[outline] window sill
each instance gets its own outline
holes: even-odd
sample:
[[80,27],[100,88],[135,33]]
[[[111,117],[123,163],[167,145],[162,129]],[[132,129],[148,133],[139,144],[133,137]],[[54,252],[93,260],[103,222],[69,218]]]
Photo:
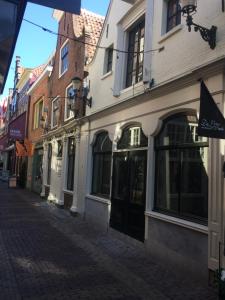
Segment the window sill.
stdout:
[[157,42],[160,44],[166,40],[179,31],[183,29],[183,25],[181,24],[178,25],[171,30],[165,34],[161,36],[160,40]]
[[65,189],[62,191],[67,194],[72,195],[74,194],[74,191],[70,191]]
[[141,81],[137,83],[121,90],[120,93],[120,95],[123,95],[132,91],[138,88],[143,86],[144,88],[144,84],[143,81]]
[[59,78],[58,76],[59,79],[66,73],[68,69],[66,69],[63,73],[59,74]]
[[70,118],[65,118],[64,116],[64,122],[66,123],[74,118],[73,117],[73,116],[68,117]]
[[108,199],[103,198],[96,196],[88,194],[87,196],[86,194],[86,198],[88,198],[95,201],[109,205],[111,205],[111,201]]
[[154,218],[167,222],[177,225],[193,230],[206,234],[208,234],[208,227],[203,225],[202,225],[192,222],[180,219],[170,216],[162,214],[157,212],[151,211],[146,211],[145,214],[146,216]]
[[101,77],[101,80],[103,80],[113,74],[113,71],[112,70],[108,72]]

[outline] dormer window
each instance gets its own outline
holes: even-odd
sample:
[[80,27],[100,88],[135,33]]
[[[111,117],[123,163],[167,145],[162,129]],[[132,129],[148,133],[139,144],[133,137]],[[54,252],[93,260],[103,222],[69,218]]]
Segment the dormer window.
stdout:
[[69,63],[68,57],[69,51],[68,42],[65,42],[60,51],[60,76],[64,74],[68,69]]
[[141,81],[142,81],[143,77],[143,72],[144,50],[144,40],[145,26],[145,22],[146,21],[142,20],[136,24],[128,33],[128,47],[127,66],[126,87],[128,87]]

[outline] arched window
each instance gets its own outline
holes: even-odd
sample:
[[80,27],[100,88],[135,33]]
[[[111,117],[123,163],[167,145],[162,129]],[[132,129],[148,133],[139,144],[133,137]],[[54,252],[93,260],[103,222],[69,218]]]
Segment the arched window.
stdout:
[[107,132],[102,132],[97,135],[95,142],[93,146],[93,157],[92,190],[92,194],[101,196],[106,197],[108,198],[110,194],[110,177],[111,171],[112,149],[112,143],[110,140]]
[[134,126],[129,126],[124,129],[121,137],[117,145],[117,149],[127,149],[143,147],[147,147],[148,145],[148,140],[146,136],[144,134],[141,128],[142,127]]
[[156,159],[155,174],[155,210],[205,224],[207,223],[208,213],[208,177],[207,173],[208,151],[208,142],[207,138],[199,137],[197,133],[197,118],[193,115],[177,114],[166,119],[163,124],[162,130],[155,139],[155,155]]

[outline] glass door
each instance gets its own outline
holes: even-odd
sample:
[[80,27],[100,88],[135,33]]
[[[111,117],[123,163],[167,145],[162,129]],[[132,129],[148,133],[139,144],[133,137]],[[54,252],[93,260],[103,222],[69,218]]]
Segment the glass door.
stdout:
[[139,151],[129,151],[114,153],[113,166],[112,198],[110,225],[114,228],[135,238],[144,241],[144,213],[145,209],[146,187],[146,174],[147,152],[146,150],[141,150]]

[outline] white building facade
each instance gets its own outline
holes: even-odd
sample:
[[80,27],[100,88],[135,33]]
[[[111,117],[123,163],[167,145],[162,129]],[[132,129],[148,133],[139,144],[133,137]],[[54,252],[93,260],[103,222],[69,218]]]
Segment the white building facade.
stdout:
[[[111,0],[103,29],[98,45],[106,49],[98,48],[89,67],[90,93],[93,100],[92,108],[87,109],[87,116],[81,119],[81,126],[79,150],[79,157],[77,161],[78,191],[78,211],[85,214],[87,220],[96,223],[106,230],[110,227],[144,242],[148,250],[154,255],[202,275],[206,277],[208,269],[213,270],[219,268],[219,242],[224,243],[224,179],[222,170],[224,161],[224,141],[217,139],[199,137],[196,130],[198,121],[200,98],[200,86],[198,79],[203,79],[222,113],[224,114],[224,90],[225,38],[224,34],[225,24],[221,1],[199,0],[194,21],[206,27],[217,26],[217,44],[213,51],[197,31],[189,33],[184,18],[180,15],[178,1],[156,0],[141,0],[133,1]],[[223,255],[220,262],[225,263]]]

